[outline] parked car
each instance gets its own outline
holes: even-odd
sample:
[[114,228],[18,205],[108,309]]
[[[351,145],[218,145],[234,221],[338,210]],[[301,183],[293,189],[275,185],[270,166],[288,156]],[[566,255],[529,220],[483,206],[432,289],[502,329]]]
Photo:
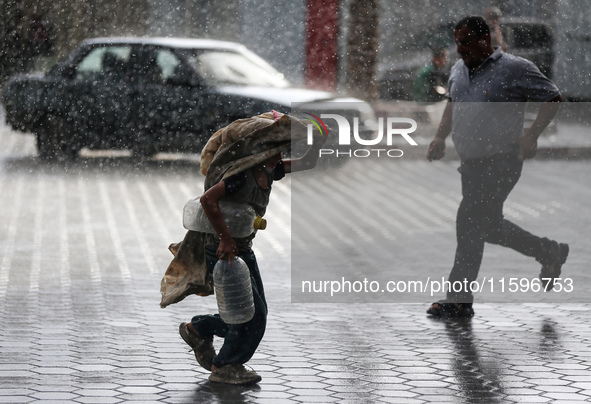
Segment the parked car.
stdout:
[[554,42],[554,34],[552,26],[546,21],[539,19],[512,17],[502,19],[501,26],[504,39],[507,44],[508,48],[507,52],[527,59],[535,63],[542,73],[552,79],[552,67],[554,59],[554,54],[553,50]]
[[[392,60],[383,64],[379,68],[378,82],[380,89],[380,98],[387,99],[411,100],[413,84],[418,72],[431,59],[431,48],[448,48],[450,57],[450,67],[458,58],[453,38],[454,23],[447,23],[425,31],[412,43],[404,44],[400,47],[400,55],[394,55]],[[552,74],[554,36],[552,26],[544,20],[521,17],[509,17],[503,19],[501,23],[504,39],[508,46],[507,52],[527,59],[535,63],[542,72],[551,78]]]
[[370,126],[375,124],[375,115],[367,103],[351,98],[340,98],[332,93],[292,87],[282,74],[245,47],[237,43],[200,39],[160,38],[98,38],[85,41],[46,74],[23,75],[11,78],[5,85],[3,100],[6,111],[6,122],[16,130],[35,133],[39,155],[43,157],[57,156],[74,158],[83,147],[94,149],[131,149],[135,154],[149,156],[161,151],[199,152],[214,131],[237,119],[255,115],[274,109],[288,113],[292,102],[307,103],[319,100],[342,101],[351,106],[349,113],[360,118],[362,132],[371,130]]

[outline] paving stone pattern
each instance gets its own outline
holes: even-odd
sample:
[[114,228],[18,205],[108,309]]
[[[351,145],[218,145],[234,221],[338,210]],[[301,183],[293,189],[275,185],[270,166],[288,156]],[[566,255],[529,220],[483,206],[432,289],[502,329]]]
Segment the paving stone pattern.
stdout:
[[[122,403],[248,403],[507,403],[582,402],[591,399],[591,305],[584,302],[564,303],[476,304],[476,317],[461,322],[429,319],[424,312],[431,300],[410,304],[290,303],[290,253],[289,180],[276,183],[268,215],[269,228],[256,236],[255,247],[265,284],[270,309],[267,334],[249,365],[264,377],[260,385],[246,387],[230,387],[211,383],[179,336],[178,324],[195,314],[215,311],[215,298],[191,297],[164,310],[159,308],[159,281],[171,257],[167,245],[182,238],[181,213],[185,201],[201,192],[202,180],[193,159],[163,158],[145,162],[126,157],[85,156],[73,163],[42,163],[36,158],[32,138],[0,129],[0,403]],[[549,228],[575,245],[572,267],[581,283],[590,279],[581,270],[588,268],[588,242],[582,240],[591,227],[587,193],[567,183],[570,193],[558,215],[541,217]],[[515,199],[526,204],[528,189],[541,189],[566,177],[587,180],[591,169],[589,161],[547,161],[531,164],[529,183]],[[415,249],[416,259],[428,259],[433,267],[426,269],[447,275],[450,252],[428,249],[442,237],[453,238],[453,217],[443,216],[437,224],[441,231],[414,230],[424,248]],[[403,161],[404,168],[427,178],[435,167],[421,161]],[[579,212],[579,221],[564,229],[556,219],[574,210]],[[441,175],[441,190],[458,189],[458,178]],[[441,163],[437,170],[452,175],[454,163]],[[516,255],[495,250],[489,260],[498,255],[507,260]],[[401,241],[410,236],[401,230],[394,235]],[[412,188],[416,178],[400,185]]]

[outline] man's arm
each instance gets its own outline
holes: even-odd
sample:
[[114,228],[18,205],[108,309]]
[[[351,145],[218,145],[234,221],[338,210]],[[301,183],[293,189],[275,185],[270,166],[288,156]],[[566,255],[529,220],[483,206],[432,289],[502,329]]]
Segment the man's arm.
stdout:
[[445,154],[445,140],[450,133],[452,129],[452,107],[451,102],[449,99],[444,110],[443,115],[434,139],[430,144],[427,156],[428,161],[438,160],[442,158]]
[[219,204],[219,201],[226,196],[225,183],[226,182],[222,181],[210,188],[201,196],[200,201],[203,208],[213,228],[220,239],[219,247],[216,253],[220,259],[228,259],[231,265],[233,256],[237,254],[237,247],[223,218]]
[[562,96],[560,95],[551,100],[542,104],[539,109],[538,114],[531,127],[521,136],[514,141],[520,146],[520,156],[524,159],[530,159],[536,156],[537,148],[537,140],[542,133],[554,118],[559,108],[559,104],[562,100]]

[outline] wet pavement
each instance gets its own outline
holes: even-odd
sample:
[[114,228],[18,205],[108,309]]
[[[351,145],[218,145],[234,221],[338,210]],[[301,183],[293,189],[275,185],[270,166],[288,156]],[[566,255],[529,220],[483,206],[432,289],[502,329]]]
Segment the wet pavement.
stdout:
[[[565,302],[546,302],[543,295],[532,301],[509,304],[486,301],[475,305],[476,317],[464,321],[435,320],[424,313],[432,299],[426,296],[413,303],[291,303],[290,245],[290,180],[276,183],[268,212],[269,228],[256,236],[255,245],[270,309],[267,333],[249,365],[264,378],[258,386],[230,387],[211,383],[178,334],[178,324],[195,314],[215,311],[215,299],[191,296],[180,303],[160,310],[159,282],[171,257],[167,245],[182,238],[181,213],[184,203],[201,192],[203,180],[193,159],[164,156],[148,163],[119,155],[87,154],[74,163],[44,163],[35,158],[34,139],[0,129],[0,403],[108,403],[251,403],[507,403],[582,402],[591,400],[591,305],[583,293]],[[508,206],[508,213],[533,229],[545,229],[574,248],[564,269],[584,291],[591,282],[587,272],[591,251],[586,236],[591,228],[588,179],[591,172],[591,160],[531,161]],[[421,248],[400,248],[400,261],[421,263],[410,268],[418,273],[447,275],[454,235],[453,214],[459,195],[459,177],[453,175],[458,163],[450,160],[435,166],[419,160],[403,160],[391,169],[412,175],[396,175],[396,188],[417,194],[404,194],[416,211],[429,211],[420,187],[430,180],[430,188],[449,199],[439,216],[420,214],[413,224],[393,227],[393,237]],[[495,248],[488,249],[481,276],[527,264],[518,255]],[[348,164],[340,173],[354,190],[356,181],[363,181],[355,164]],[[389,203],[399,213],[410,207],[394,197]],[[340,239],[332,237],[327,248],[339,246]],[[330,276],[339,276],[339,271],[321,267]],[[532,278],[540,268],[528,262]],[[376,272],[374,268],[362,268],[367,275]]]

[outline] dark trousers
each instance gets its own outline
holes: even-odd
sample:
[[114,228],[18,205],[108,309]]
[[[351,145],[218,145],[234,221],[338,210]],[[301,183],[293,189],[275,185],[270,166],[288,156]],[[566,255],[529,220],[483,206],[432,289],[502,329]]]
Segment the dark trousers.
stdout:
[[[208,338],[214,335],[225,339],[223,345],[213,360],[213,364],[218,368],[229,364],[238,363],[242,364],[250,360],[263,337],[266,328],[267,308],[263,286],[255,256],[252,249],[239,254],[249,268],[253,292],[255,311],[254,317],[248,322],[241,324],[227,324],[221,320],[219,314],[211,315],[200,315],[193,317],[192,322],[194,329],[204,338]],[[216,255],[217,246],[206,246],[206,260],[209,272],[213,274],[213,269],[218,259]]]
[[[473,303],[473,297],[468,283],[476,280],[482,260],[485,242],[511,248],[544,264],[549,263],[554,257],[557,243],[546,238],[540,238],[526,231],[503,217],[503,204],[520,177],[523,163],[518,157],[518,149],[513,152],[476,160],[462,161],[460,169],[462,184],[462,200],[458,210],[456,224],[457,246],[454,264],[449,279],[451,286],[455,282],[458,287],[454,290],[450,288],[447,294],[447,299],[460,303]],[[458,282],[462,283],[462,290],[458,292],[459,286]]]

